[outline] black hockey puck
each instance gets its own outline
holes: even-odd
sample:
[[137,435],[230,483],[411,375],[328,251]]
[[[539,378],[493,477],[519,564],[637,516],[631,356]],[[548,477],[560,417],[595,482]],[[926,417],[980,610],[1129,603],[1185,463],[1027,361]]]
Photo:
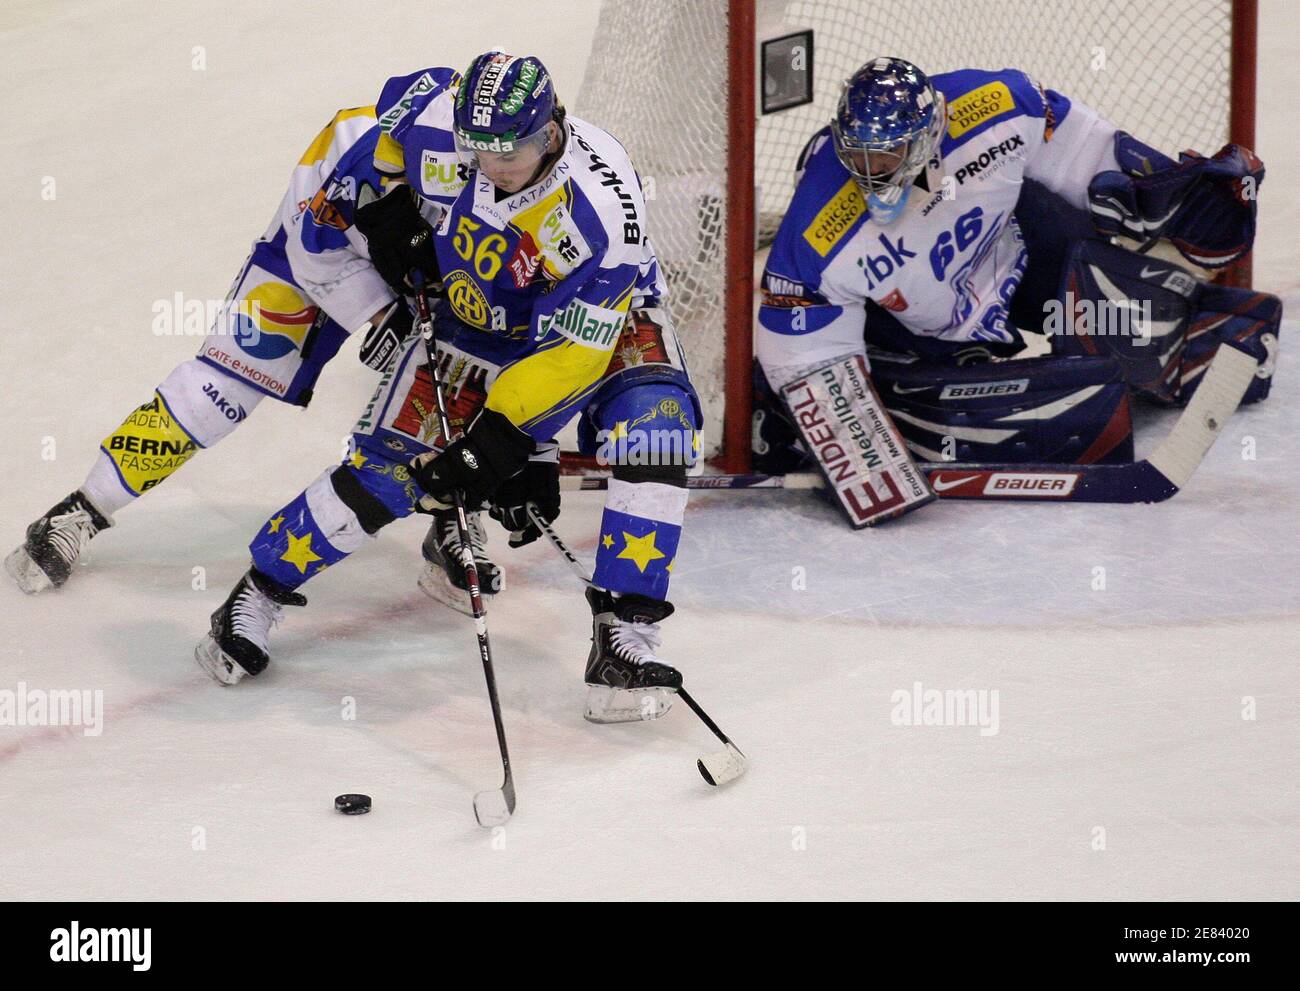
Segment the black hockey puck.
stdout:
[[343,794],[336,797],[334,801],[335,810],[346,815],[356,815],[368,813],[371,809],[371,797],[363,794]]

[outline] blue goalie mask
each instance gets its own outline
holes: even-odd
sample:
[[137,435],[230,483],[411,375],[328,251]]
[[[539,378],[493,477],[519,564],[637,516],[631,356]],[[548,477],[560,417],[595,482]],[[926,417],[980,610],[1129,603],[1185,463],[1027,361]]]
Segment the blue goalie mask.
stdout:
[[938,152],[946,125],[946,112],[943,99],[923,72],[906,60],[880,57],[865,64],[844,83],[831,128],[837,157],[861,187],[875,223],[889,224],[902,212],[915,179]]

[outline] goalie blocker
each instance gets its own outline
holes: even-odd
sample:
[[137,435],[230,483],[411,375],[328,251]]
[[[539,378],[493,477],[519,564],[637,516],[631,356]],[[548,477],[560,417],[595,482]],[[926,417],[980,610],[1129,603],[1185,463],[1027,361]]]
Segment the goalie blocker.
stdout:
[[936,498],[873,387],[864,356],[859,354],[837,359],[786,385],[781,391],[795,425],[834,496],[855,529],[870,526],[920,508]]

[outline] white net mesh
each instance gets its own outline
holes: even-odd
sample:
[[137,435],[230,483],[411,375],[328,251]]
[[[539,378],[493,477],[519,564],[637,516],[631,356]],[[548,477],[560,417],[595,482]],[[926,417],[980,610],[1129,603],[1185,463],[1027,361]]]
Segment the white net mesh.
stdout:
[[[1089,104],[1112,122],[1170,154],[1189,147],[1210,153],[1227,141],[1230,85],[1231,0],[969,0],[942,3],[914,0],[762,0],[758,8],[759,40],[811,27],[814,31],[814,102],[759,118],[753,180],[758,188],[760,238],[771,235],[792,193],[792,165],[808,137],[828,121],[843,80],[871,56],[892,55],[910,59],[930,75],[959,68],[1019,68],[1072,99]],[[610,130],[628,149],[646,187],[649,230],[669,279],[672,309],[705,407],[707,448],[716,450],[723,406],[723,289],[728,95],[727,10],[726,0],[605,0],[575,113]]]

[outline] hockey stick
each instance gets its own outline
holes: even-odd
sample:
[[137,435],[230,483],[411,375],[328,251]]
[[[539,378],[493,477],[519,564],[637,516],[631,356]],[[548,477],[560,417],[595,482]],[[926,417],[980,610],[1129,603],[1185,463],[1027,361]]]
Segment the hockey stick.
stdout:
[[[476,818],[481,827],[490,827],[502,824],[510,818],[516,807],[515,790],[489,643],[485,609],[482,600],[476,565],[473,557],[463,496],[459,490],[454,490],[453,495],[462,565],[467,581],[472,612],[504,773],[503,784],[499,790],[478,792],[473,803]],[[415,293],[421,333],[424,341],[443,444],[450,444],[451,428],[439,375],[433,324],[424,285]]]
[[[744,755],[683,687],[677,689],[676,693],[725,746],[724,750],[705,755],[697,759],[697,768],[705,781],[714,786],[725,784],[741,776],[747,768],[748,762]],[[535,506],[530,503],[527,508],[530,519],[549,540],[554,548],[564,557],[577,577],[588,587],[596,587],[583,566],[551,526],[537,511]]]
[[[1167,500],[1184,487],[1241,401],[1259,366],[1255,358],[1231,343],[1221,344],[1196,392],[1168,435],[1148,459],[1120,464],[1064,464],[918,463],[935,493],[942,498],[990,501],[1046,501],[1106,503],[1152,503]],[[820,473],[795,473],[784,475],[704,475],[687,477],[688,489],[806,489],[826,486]],[[608,474],[562,475],[561,488],[567,491],[601,490],[608,487]]]

